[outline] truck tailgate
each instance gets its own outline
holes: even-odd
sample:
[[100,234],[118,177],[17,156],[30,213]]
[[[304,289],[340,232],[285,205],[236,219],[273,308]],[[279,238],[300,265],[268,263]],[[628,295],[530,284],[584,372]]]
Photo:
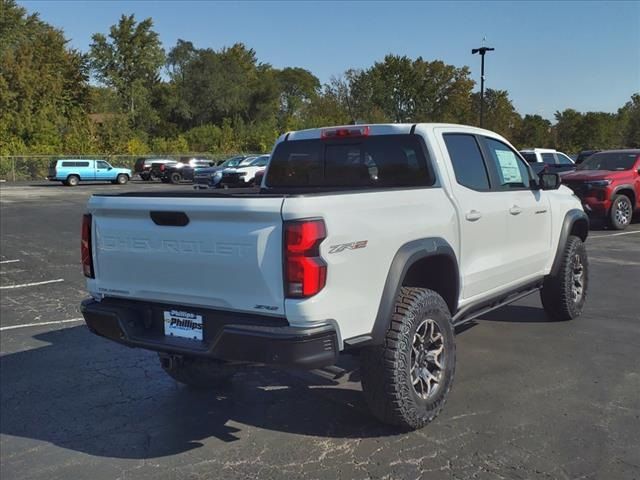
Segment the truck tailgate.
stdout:
[[274,315],[284,315],[282,268],[282,225],[281,210],[283,198],[201,197],[190,198],[93,196],[89,203],[89,211],[93,216],[93,247],[95,279],[89,280],[88,287],[93,294],[160,302],[168,304],[189,305]]

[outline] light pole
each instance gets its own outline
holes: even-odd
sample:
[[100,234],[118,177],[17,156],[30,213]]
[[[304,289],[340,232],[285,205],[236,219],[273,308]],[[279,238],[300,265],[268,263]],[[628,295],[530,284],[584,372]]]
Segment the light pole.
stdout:
[[488,47],[482,46],[484,47],[476,48],[472,49],[472,54],[480,53],[481,59],[481,81],[480,104],[480,127],[484,126],[483,125],[484,103],[484,83],[485,77],[484,72],[485,56],[486,52],[495,50],[494,48]]

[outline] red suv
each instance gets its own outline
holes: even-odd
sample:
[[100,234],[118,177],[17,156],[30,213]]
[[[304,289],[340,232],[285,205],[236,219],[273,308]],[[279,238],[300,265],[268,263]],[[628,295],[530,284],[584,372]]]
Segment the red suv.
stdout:
[[577,167],[575,171],[562,176],[562,183],[570,187],[581,200],[585,210],[590,216],[607,218],[613,228],[620,230],[624,229],[630,224],[634,211],[640,210],[640,150],[617,150],[598,152],[589,157]]

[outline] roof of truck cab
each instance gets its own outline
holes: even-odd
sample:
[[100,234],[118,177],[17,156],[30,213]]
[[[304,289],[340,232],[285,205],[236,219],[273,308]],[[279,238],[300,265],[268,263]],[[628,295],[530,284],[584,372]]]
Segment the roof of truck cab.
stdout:
[[295,140],[314,139],[319,137],[321,131],[331,129],[342,129],[362,127],[369,127],[371,131],[369,135],[382,135],[405,134],[410,133],[413,127],[430,129],[447,128],[463,129],[467,131],[482,134],[488,134],[501,136],[495,132],[474,126],[461,124],[441,123],[393,123],[373,124],[361,123],[363,124],[339,125],[322,127],[288,132],[280,137],[279,141],[286,140]]
[[521,149],[520,152],[533,153],[561,153],[554,149],[544,148],[524,148],[526,149]]

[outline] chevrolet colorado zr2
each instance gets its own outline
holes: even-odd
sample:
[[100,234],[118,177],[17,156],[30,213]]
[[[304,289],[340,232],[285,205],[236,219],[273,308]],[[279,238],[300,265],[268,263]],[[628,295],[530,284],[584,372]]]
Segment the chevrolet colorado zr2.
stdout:
[[580,202],[553,172],[534,177],[529,166],[509,142],[493,132],[468,126],[440,124],[383,124],[323,128],[286,133],[277,140],[259,192],[184,191],[101,194],[91,197],[82,227],[82,265],[91,297],[82,303],[82,312],[90,331],[125,345],[158,352],[162,368],[177,381],[195,387],[215,387],[228,380],[239,363],[296,366],[311,369],[333,365],[342,351],[360,355],[363,392],[373,414],[383,421],[407,429],[421,428],[440,413],[452,385],[456,361],[454,328],[533,292],[540,292],[543,307],[552,320],[569,320],[581,315],[589,282],[585,243],[589,224]]

